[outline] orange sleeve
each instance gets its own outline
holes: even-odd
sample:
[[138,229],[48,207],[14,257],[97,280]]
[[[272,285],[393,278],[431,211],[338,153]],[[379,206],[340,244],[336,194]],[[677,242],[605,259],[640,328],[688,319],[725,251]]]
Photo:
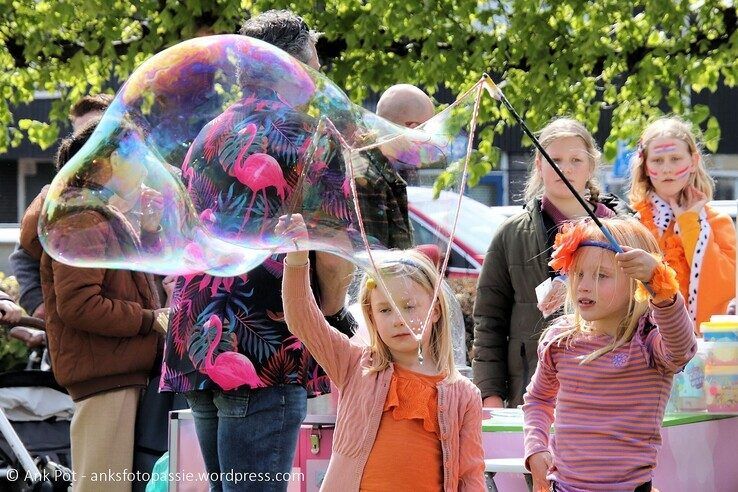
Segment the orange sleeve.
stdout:
[[715,214],[708,217],[712,232],[707,245],[703,269],[708,268],[712,270],[712,277],[716,282],[710,286],[715,288],[715,292],[726,293],[733,293],[729,298],[735,297],[736,273],[736,231],[735,226],[731,218],[724,214]]

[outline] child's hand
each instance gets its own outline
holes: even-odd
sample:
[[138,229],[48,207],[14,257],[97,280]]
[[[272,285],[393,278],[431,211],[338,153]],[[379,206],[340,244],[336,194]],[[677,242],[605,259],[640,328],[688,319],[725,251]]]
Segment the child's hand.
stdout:
[[533,480],[533,492],[548,492],[550,489],[550,483],[546,476],[552,470],[553,464],[551,453],[547,451],[532,454],[528,459],[528,464]]
[[691,211],[699,213],[702,209],[709,201],[705,193],[702,192],[692,185],[688,185],[682,192],[681,204],[677,201],[673,199],[669,203],[675,216],[679,217],[681,215],[686,212]]
[[483,408],[504,408],[504,402],[500,396],[496,395],[492,395],[487,397],[483,399]]
[[287,254],[286,259],[286,264],[298,266],[306,264],[308,260],[308,254],[307,250],[301,250],[300,241],[305,241],[309,238],[306,225],[301,214],[293,214],[290,216],[284,215],[279,218],[278,223],[275,229],[275,234],[290,237],[296,250]]
[[644,283],[648,283],[652,278],[655,270],[658,265],[658,261],[649,253],[641,249],[631,248],[626,246],[622,246],[624,252],[616,254],[615,257],[620,268],[629,276]]

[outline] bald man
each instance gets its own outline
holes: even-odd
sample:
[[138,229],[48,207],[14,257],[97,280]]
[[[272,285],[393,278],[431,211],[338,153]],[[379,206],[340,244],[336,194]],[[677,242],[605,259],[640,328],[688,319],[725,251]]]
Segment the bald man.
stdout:
[[[362,152],[355,165],[357,196],[366,233],[370,243],[381,245],[390,249],[410,249],[413,245],[413,235],[408,213],[407,182],[416,182],[417,174],[416,169],[404,170],[398,173],[378,148]],[[414,128],[433,116],[434,108],[432,101],[423,91],[414,86],[406,84],[398,84],[387,89],[381,96],[377,106],[378,115],[398,125]]]
[[398,125],[410,128],[415,128],[429,119],[434,115],[435,109],[432,101],[428,95],[420,89],[410,84],[397,84],[389,88],[383,93],[378,102],[377,107],[376,114]]

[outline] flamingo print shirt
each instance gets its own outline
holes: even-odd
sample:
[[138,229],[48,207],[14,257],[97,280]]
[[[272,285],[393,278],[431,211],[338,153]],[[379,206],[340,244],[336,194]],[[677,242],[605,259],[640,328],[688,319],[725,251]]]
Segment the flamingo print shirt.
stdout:
[[[160,386],[161,391],[187,392],[192,390],[250,388],[296,383],[307,388],[309,396],[329,392],[329,380],[298,339],[290,333],[284,321],[281,294],[283,255],[274,255],[252,270],[238,277],[221,278],[202,273],[178,278],[173,295]],[[218,235],[236,237],[241,233],[258,234],[266,230],[298,186],[302,157],[308,147],[315,128],[315,121],[291,108],[272,94],[263,90],[252,92],[205,126],[191,146],[182,166],[182,179],[191,196],[200,219],[218,229]],[[321,197],[339,196],[345,173],[340,153],[331,151],[320,180],[327,189],[322,191]],[[326,200],[325,213],[331,213],[330,198]]]

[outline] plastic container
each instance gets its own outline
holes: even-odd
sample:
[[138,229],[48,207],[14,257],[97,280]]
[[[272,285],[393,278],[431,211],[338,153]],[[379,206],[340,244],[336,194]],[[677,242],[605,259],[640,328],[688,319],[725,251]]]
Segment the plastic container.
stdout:
[[712,320],[716,318],[720,321],[703,322],[700,326],[700,329],[705,341],[715,341],[738,342],[738,321],[728,320],[725,318],[736,318],[734,317],[723,316],[717,317],[713,316]]
[[705,367],[705,382],[707,410],[712,413],[738,413],[738,365],[730,366],[711,366],[709,365]]
[[703,349],[704,344],[701,344],[698,348],[696,355],[691,359],[683,371],[675,374],[672,390],[673,408],[676,411],[690,412],[703,411],[706,409],[706,396],[704,383],[705,377],[705,370],[707,354]]
[[706,364],[713,366],[738,366],[738,342],[718,341],[716,342],[704,342],[706,357]]

